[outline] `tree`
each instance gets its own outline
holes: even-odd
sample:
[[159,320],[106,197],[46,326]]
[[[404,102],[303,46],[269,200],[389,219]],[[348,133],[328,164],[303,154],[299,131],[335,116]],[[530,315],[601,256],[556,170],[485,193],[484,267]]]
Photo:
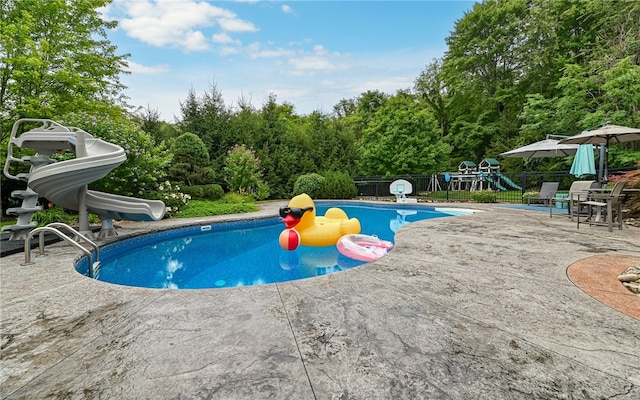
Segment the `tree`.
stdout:
[[260,159],[256,157],[252,150],[243,145],[234,145],[228,152],[225,162],[224,173],[225,171],[225,178],[232,192],[237,192],[243,194],[258,192],[261,181]]
[[275,198],[285,198],[291,193],[295,180],[300,173],[307,170],[305,166],[311,163],[305,156],[304,147],[300,142],[305,140],[296,130],[296,126],[301,120],[293,114],[293,105],[288,103],[278,104],[276,95],[271,93],[259,112],[261,120],[260,131],[255,132],[256,142],[256,156],[260,158],[262,167],[264,171],[263,178]]
[[445,104],[446,89],[446,85],[443,80],[441,72],[442,68],[442,59],[434,59],[419,76],[415,81],[414,88],[416,92],[431,108],[438,119],[442,138],[447,134],[447,116]]
[[449,159],[450,147],[440,139],[438,123],[429,110],[421,106],[415,97],[407,93],[401,92],[388,100],[375,114],[375,118],[365,130],[362,143],[363,151],[362,163],[365,174],[374,175],[421,174],[434,173],[442,171],[449,167]]
[[139,108],[133,119],[140,124],[141,128],[150,135],[151,135],[157,145],[164,143],[165,147],[170,148],[175,140],[181,133],[177,126],[166,122],[160,119],[160,114],[158,110],[147,107],[146,109]]
[[195,133],[205,144],[209,153],[212,165],[215,168],[222,166],[228,149],[235,143],[230,134],[230,123],[231,113],[228,107],[225,106],[222,94],[217,88],[216,83],[210,85],[209,90],[199,97],[195,93],[192,88],[189,92],[187,98],[184,103],[180,103],[182,115],[182,119],[179,125],[182,131]]
[[[111,0],[74,1],[56,0],[5,0],[0,7],[0,118],[9,123],[23,117],[54,118],[72,111],[82,110],[93,113],[103,113],[116,105],[123,105],[126,98],[120,93],[124,87],[119,80],[119,75],[123,72],[128,55],[116,55],[116,48],[107,39],[106,30],[117,27],[117,22],[103,20],[99,9],[107,5]],[[11,131],[7,126],[2,126],[1,132]]]
[[210,161],[209,154],[205,145],[197,135],[188,132],[181,135],[176,139],[171,148],[171,152],[173,155],[173,161],[169,169],[169,175],[172,180],[179,182],[184,182],[189,186],[212,183],[213,173],[208,168]]
[[528,58],[520,49],[526,39],[527,5],[525,0],[507,0],[505,1],[489,1],[475,4],[473,10],[456,23],[455,31],[446,40],[449,47],[442,66],[442,76],[446,84],[447,95],[446,110],[450,117],[451,135],[450,142],[454,147],[454,157],[461,159],[481,159],[496,139],[504,140],[517,135],[518,129],[517,117],[525,97],[523,74],[526,68]]

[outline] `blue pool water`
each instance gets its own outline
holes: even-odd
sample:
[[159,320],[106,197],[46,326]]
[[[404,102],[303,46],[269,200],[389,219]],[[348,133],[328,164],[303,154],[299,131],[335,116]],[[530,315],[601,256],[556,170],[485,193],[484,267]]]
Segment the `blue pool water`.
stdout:
[[[129,286],[172,289],[189,289],[246,286],[302,279],[336,272],[355,267],[365,263],[342,256],[335,246],[322,247],[300,246],[294,251],[282,250],[277,240],[285,225],[277,218],[263,219],[180,228],[128,239],[100,248],[101,267],[96,278],[102,281]],[[389,205],[370,205],[347,203],[326,203],[316,202],[317,215],[323,215],[328,207],[340,207],[352,218],[359,218],[363,234],[374,234],[385,240],[393,241],[395,232],[403,225],[419,220],[457,215],[462,212],[417,206],[394,207]],[[79,272],[87,275],[87,261],[85,257],[75,266]]]

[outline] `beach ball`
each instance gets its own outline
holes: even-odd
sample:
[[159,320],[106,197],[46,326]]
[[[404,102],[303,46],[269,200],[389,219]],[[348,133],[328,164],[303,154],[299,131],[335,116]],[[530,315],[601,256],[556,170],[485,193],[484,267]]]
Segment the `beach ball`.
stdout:
[[280,233],[279,240],[280,246],[285,250],[295,250],[300,243],[300,235],[296,230],[292,229],[286,229]]

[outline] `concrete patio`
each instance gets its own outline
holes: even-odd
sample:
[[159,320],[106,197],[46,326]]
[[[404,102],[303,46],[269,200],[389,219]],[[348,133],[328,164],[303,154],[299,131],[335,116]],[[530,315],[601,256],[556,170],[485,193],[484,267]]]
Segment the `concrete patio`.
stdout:
[[[35,259],[35,266],[21,266],[23,253],[0,258],[2,331],[0,397],[8,399],[494,399],[640,399],[640,320],[610,307],[575,285],[567,276],[567,268],[578,261],[598,257],[618,257],[633,265],[640,263],[640,229],[631,227],[609,233],[606,227],[575,226],[565,216],[492,205],[463,204],[459,206],[484,210],[473,215],[427,220],[409,224],[398,232],[393,252],[374,263],[327,276],[284,283],[228,289],[188,290],[160,290],[125,287],[98,282],[77,274],[72,266],[79,252],[61,243],[47,246],[48,257]],[[167,220],[156,223],[122,223],[119,237],[187,222]],[[276,215],[282,203],[265,204],[262,211],[249,215],[189,220],[193,223]],[[618,293],[618,301],[640,309],[640,296]]]

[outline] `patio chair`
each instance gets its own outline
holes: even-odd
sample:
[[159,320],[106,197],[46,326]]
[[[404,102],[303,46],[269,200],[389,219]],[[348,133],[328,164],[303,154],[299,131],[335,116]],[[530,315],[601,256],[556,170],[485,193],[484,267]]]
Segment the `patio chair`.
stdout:
[[557,197],[553,200],[556,205],[561,204],[567,204],[568,211],[568,215],[571,219],[573,221],[574,214],[578,214],[581,210],[577,209],[576,204],[581,200],[586,201],[589,193],[589,190],[598,187],[598,183],[594,181],[574,181],[569,188],[569,192],[566,198],[557,198]]
[[[624,188],[629,181],[620,181],[615,184],[611,191],[590,193],[588,200],[578,202],[578,209],[583,206],[587,206],[587,218],[582,222],[587,222],[591,225],[607,225],[609,232],[613,231],[614,220],[617,216],[617,221],[615,224],[621,231],[623,223],[621,212],[621,206]],[[580,215],[577,215],[577,229],[579,229],[580,222]],[[593,211],[595,206],[595,214]]]
[[528,197],[528,205],[531,205],[532,202],[541,202],[546,205],[549,206],[552,200],[555,196],[560,182],[543,182],[538,198],[534,198]]

